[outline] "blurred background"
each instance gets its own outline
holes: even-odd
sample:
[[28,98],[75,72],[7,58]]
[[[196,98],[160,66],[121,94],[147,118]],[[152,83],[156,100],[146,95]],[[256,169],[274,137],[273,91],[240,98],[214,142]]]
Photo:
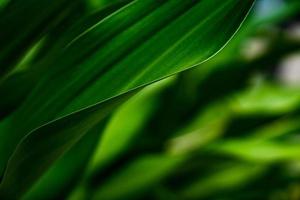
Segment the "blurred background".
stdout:
[[[209,61],[194,68],[151,85],[145,88],[114,112],[107,121],[104,131],[98,141],[94,141],[94,145],[88,145],[81,141],[68,153],[30,190],[25,199],[37,199],[42,196],[51,199],[67,199],[71,200],[92,199],[115,200],[113,199],[174,200],[204,199],[215,200],[300,200],[300,0],[257,0],[255,6],[247,19],[238,32],[225,48]],[[72,18],[67,18],[53,32],[53,36],[42,40],[35,48],[40,48],[36,56],[26,57],[16,70],[24,69],[44,53],[43,48],[47,49],[53,39],[59,36],[59,30],[86,13],[93,13],[111,3],[109,0],[88,0],[69,13]],[[72,171],[68,166],[73,166]]]

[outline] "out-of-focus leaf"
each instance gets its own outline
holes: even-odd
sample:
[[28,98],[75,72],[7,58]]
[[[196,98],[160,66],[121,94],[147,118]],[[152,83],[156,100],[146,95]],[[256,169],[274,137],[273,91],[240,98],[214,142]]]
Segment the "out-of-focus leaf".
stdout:
[[247,139],[243,140],[234,140],[224,141],[213,145],[215,151],[222,154],[226,154],[237,157],[241,159],[250,160],[250,161],[266,163],[271,162],[275,162],[289,160],[299,160],[300,150],[299,143],[288,143],[278,142],[264,141],[252,139]]
[[6,4],[11,0],[0,0],[0,9],[1,9],[6,6]]
[[189,153],[194,150],[196,150],[211,142],[221,136],[231,115],[231,111],[228,108],[226,103],[221,103],[214,105],[208,106],[205,111],[204,111],[199,114],[195,118],[191,123],[181,130],[179,131],[178,136],[172,138],[169,142],[168,150],[172,153],[179,154],[184,154]]
[[87,0],[87,3],[89,7],[91,10],[95,10],[100,9],[110,4],[116,3],[117,2],[121,2],[125,0]]
[[291,118],[292,117],[288,117],[281,119],[277,120],[274,122],[263,127],[261,127],[257,130],[252,133],[251,136],[257,140],[266,140],[275,139],[282,136],[292,133],[294,133],[300,130],[300,119],[299,117],[295,117]]
[[298,1],[292,1],[290,2],[286,2],[282,3],[282,6],[279,6],[275,9],[266,15],[258,15],[254,16],[253,23],[252,21],[252,26],[249,27],[249,29],[255,30],[253,26],[257,26],[275,24],[281,22],[287,19],[287,18],[291,18],[295,16],[299,13],[300,9],[300,2]]
[[277,114],[281,114],[293,111],[295,108],[299,107],[300,103],[300,89],[296,88],[288,88],[280,86],[263,84],[264,85],[255,85],[241,93],[237,95],[232,100],[232,109],[239,114],[248,113]]
[[175,78],[169,78],[162,81],[155,83],[152,85],[148,86],[118,109],[113,115],[110,121],[104,131],[95,153],[94,154],[87,171],[85,177],[78,186],[72,193],[70,198],[85,198],[79,195],[84,195],[90,191],[88,191],[91,179],[95,179],[94,176],[96,176],[103,171],[112,168],[110,165],[123,157],[131,147],[136,140],[137,136],[142,137],[142,128],[156,109],[160,99],[158,98],[163,91],[174,82]]
[[30,47],[50,29],[54,24],[59,22],[69,10],[72,6],[79,2],[78,0],[74,1],[64,0],[48,1],[28,0],[25,5],[22,0],[16,0],[12,1],[9,1],[7,6],[0,12],[0,25],[1,29],[0,36],[0,41],[1,45],[0,50],[0,61],[1,65],[0,72],[0,77],[7,73],[26,51]]
[[125,151],[128,147],[132,141],[137,135],[142,127],[146,123],[154,109],[157,105],[158,101],[157,95],[171,83],[174,79],[168,79],[155,83],[147,87],[140,92],[123,105],[113,114],[112,118],[108,124],[104,131],[97,149],[93,157],[94,157],[89,170],[97,170],[118,157],[118,155]]
[[210,195],[221,193],[226,190],[236,190],[242,187],[250,182],[254,179],[258,177],[261,173],[265,171],[266,168],[263,166],[248,164],[238,164],[233,166],[228,167],[213,174],[209,175],[204,178],[201,178],[185,188],[180,192],[183,198],[192,199],[202,199],[206,198]]
[[177,165],[183,161],[183,157],[163,155],[156,155],[151,156],[146,156],[139,159],[125,167],[122,171],[118,172],[109,180],[96,191],[96,193],[92,199],[108,199],[112,200],[121,199],[131,198],[136,195],[142,194],[145,190],[149,190],[153,185],[167,176]]
[[[28,88],[33,84],[32,74],[28,74],[23,72],[19,72],[14,74],[4,81],[4,82],[0,83],[0,93],[1,97],[0,102],[0,118],[1,120],[8,115],[20,105],[23,103],[28,92]],[[15,91],[12,94],[11,91]],[[11,95],[6,95],[9,94]]]

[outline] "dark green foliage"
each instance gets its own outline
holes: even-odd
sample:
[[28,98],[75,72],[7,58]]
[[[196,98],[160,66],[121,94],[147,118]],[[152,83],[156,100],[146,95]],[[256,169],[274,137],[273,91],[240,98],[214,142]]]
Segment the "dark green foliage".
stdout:
[[[267,11],[263,1],[245,0],[169,0],[118,0],[114,1],[96,0],[43,0],[12,0],[0,2],[0,121],[0,199],[79,199],[102,199],[106,200],[121,199],[262,199],[295,200],[300,197],[299,139],[300,123],[300,89],[281,82],[283,60],[300,49],[299,39],[293,35],[292,28],[297,21],[300,5],[299,1],[275,1],[271,10]],[[250,49],[258,42],[258,49]],[[253,6],[252,12],[247,16]]]

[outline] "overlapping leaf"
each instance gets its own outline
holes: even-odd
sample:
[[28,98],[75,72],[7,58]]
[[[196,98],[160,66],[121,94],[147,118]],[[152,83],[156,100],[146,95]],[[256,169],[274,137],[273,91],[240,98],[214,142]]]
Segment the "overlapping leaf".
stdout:
[[17,0],[8,1],[4,9],[1,10],[0,14],[1,18],[0,23],[1,28],[0,37],[0,41],[1,45],[0,50],[0,61],[1,65],[0,70],[0,77],[8,73],[10,70],[33,44],[45,34],[46,30],[50,29],[67,15],[70,10],[81,1],[79,0],[74,1],[64,0],[51,1],[51,3],[48,1],[28,0],[25,5],[23,1]]
[[[3,169],[19,141],[26,135],[10,159],[1,187],[6,196],[18,196],[26,190],[51,164],[103,118],[108,113],[124,99],[118,97],[110,99],[134,89],[196,65],[206,60],[222,48],[237,30],[252,5],[253,0],[241,1],[223,1],[219,0],[187,1],[178,0],[170,1],[133,1],[94,25],[72,41],[61,55],[51,62],[52,68],[39,83],[29,97],[23,104],[12,116],[1,123],[1,149],[0,153],[1,163],[1,169]],[[22,175],[25,169],[26,177]],[[18,179],[23,176],[21,183]]]

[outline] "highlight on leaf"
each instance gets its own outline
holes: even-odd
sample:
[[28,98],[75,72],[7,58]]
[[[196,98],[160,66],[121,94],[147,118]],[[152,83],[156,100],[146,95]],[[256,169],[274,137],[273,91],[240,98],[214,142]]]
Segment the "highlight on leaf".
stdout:
[[82,199],[105,199],[109,200],[128,199],[189,199],[300,199],[299,134],[300,87],[293,73],[297,75],[297,60],[300,43],[296,31],[299,24],[300,3],[292,0],[232,0],[113,0],[43,0],[5,0],[0,2],[0,141],[0,199],[46,200],[59,199],[77,200]]

